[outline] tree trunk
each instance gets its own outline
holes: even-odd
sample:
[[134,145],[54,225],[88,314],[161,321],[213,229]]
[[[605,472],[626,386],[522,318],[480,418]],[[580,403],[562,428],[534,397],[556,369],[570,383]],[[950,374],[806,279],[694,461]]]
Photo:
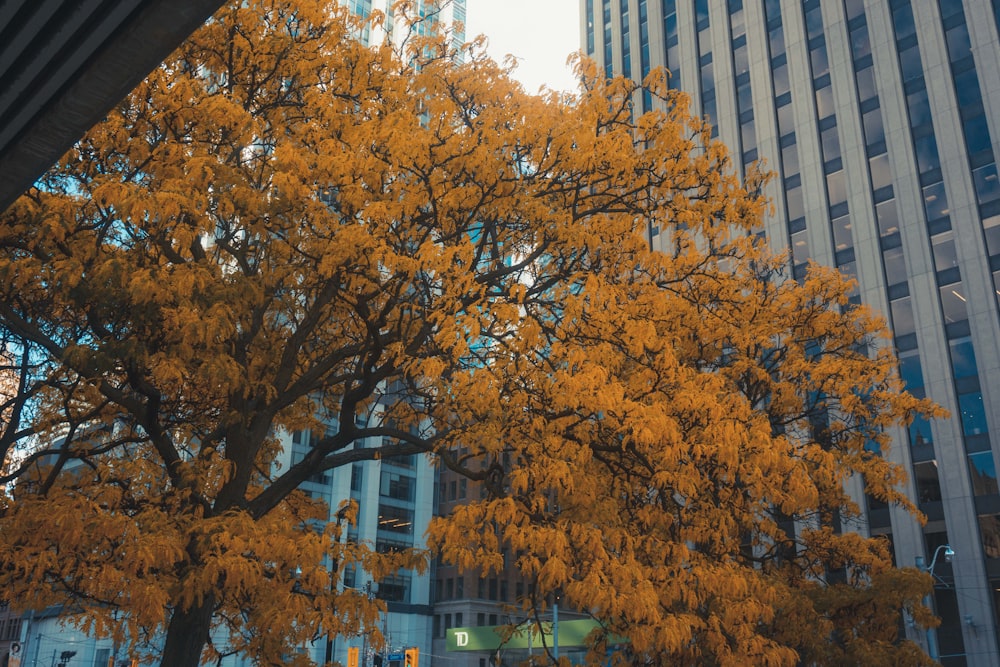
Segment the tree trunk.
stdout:
[[209,595],[200,605],[185,610],[174,609],[168,626],[160,666],[165,667],[199,667],[202,650],[208,641],[211,628],[211,621],[214,608],[214,596]]

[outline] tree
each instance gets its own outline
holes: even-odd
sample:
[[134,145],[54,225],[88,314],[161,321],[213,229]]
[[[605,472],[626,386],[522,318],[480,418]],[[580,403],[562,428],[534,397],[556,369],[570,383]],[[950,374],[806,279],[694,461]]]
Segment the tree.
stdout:
[[[783,258],[771,256],[754,234],[764,207],[755,174],[741,187],[722,148],[659,74],[646,83],[662,109],[637,116],[631,105],[635,85],[602,79],[590,63],[578,63],[583,85],[578,96],[528,95],[472,44],[461,59],[447,36],[414,37],[406,53],[357,43],[361,25],[319,0],[232,2],[187,42],[2,217],[0,229],[0,328],[7,357],[0,483],[15,485],[0,501],[0,584],[21,607],[64,603],[93,631],[136,639],[165,633],[162,665],[185,666],[218,654],[210,631],[224,628],[230,646],[261,664],[306,664],[296,647],[318,635],[372,630],[379,604],[336,584],[345,567],[361,566],[377,577],[425,563],[420,553],[381,554],[342,538],[356,508],[329,510],[296,490],[311,475],[366,460],[423,454],[486,485],[491,495],[433,524],[430,535],[445,556],[466,567],[496,566],[506,545],[537,584],[535,602],[555,591],[629,639],[636,660],[793,663],[798,655],[824,657],[814,640],[883,660],[910,650],[883,621],[904,606],[919,614],[927,576],[892,570],[884,543],[838,530],[859,513],[843,482],[860,475],[872,496],[913,508],[897,488],[903,472],[878,455],[888,426],[935,408],[902,392],[876,318],[847,302],[848,285],[817,267],[803,286],[782,277]],[[304,459],[280,468],[279,432],[314,432]],[[644,235],[651,224],[669,238],[669,253],[652,252]],[[863,599],[875,608],[861,625],[839,611]],[[889,576],[899,585],[892,601],[870,596]]]

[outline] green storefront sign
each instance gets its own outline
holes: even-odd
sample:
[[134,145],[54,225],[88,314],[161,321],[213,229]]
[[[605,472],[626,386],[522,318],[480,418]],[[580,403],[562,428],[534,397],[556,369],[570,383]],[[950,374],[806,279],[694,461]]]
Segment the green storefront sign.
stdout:
[[[495,626],[452,628],[447,630],[447,651],[491,651],[499,648],[512,649],[540,648],[544,645],[550,647],[555,644],[552,634],[552,623],[543,623],[540,628],[537,624],[526,624],[513,628],[509,626]],[[569,648],[586,646],[585,641],[590,632],[599,626],[597,622],[589,619],[563,621],[559,623],[558,646]]]

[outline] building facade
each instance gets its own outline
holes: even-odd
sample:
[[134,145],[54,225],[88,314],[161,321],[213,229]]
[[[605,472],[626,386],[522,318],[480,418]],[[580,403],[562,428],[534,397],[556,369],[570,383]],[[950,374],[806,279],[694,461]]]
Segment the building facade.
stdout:
[[[891,539],[898,566],[935,563],[935,607],[943,622],[929,646],[921,628],[906,631],[946,665],[999,665],[997,624],[1000,595],[1000,505],[996,469],[1000,430],[1000,195],[996,159],[1000,152],[1000,1],[989,0],[580,0],[582,48],[608,72],[638,79],[660,65],[672,71],[671,86],[688,92],[694,112],[710,118],[739,170],[759,159],[777,176],[768,187],[776,211],[766,219],[766,232],[774,248],[789,249],[792,275],[801,277],[810,258],[859,279],[857,298],[887,316],[902,375],[911,393],[931,398],[948,409],[953,417],[898,430],[890,457],[911,472],[908,490],[929,521],[923,527],[898,509],[867,502],[866,522],[855,529]],[[636,110],[649,108],[650,98],[636,98]],[[955,552],[949,563],[943,556],[945,543]],[[655,246],[659,230],[650,229]]]

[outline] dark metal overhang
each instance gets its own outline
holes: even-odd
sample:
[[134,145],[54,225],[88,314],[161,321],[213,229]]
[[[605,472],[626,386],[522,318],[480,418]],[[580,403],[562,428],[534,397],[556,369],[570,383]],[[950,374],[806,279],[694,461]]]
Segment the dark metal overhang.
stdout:
[[0,0],[0,211],[6,208],[72,145],[223,4],[223,0]]

